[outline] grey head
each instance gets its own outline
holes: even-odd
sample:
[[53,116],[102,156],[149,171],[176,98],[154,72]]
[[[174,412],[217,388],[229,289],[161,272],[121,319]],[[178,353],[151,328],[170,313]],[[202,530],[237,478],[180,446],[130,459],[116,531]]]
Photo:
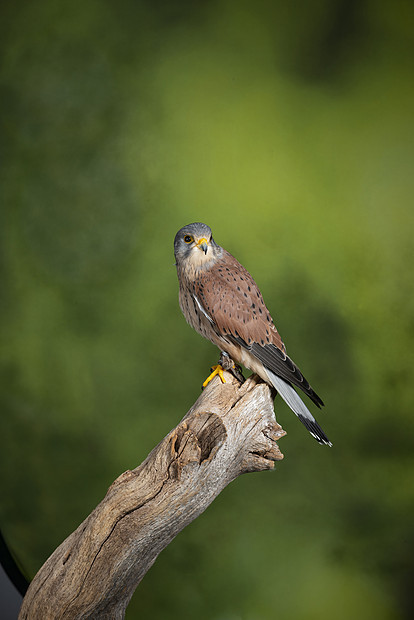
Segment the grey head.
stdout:
[[192,264],[194,268],[205,266],[218,257],[221,252],[221,248],[217,245],[213,239],[210,227],[203,223],[198,222],[189,224],[180,229],[177,233],[174,240],[174,252],[177,265],[185,263]]

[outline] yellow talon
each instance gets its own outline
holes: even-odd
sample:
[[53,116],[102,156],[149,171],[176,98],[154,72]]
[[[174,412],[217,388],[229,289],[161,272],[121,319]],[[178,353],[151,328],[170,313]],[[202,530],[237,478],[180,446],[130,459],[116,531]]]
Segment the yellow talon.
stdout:
[[205,388],[212,379],[218,374],[220,378],[222,383],[226,383],[224,376],[223,367],[219,364],[212,367],[212,372],[203,383],[203,388]]

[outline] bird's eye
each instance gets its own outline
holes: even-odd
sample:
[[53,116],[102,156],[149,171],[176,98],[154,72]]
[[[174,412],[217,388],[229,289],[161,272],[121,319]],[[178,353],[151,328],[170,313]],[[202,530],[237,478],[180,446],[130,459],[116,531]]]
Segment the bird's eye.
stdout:
[[184,239],[185,243],[189,244],[192,243],[193,239],[193,237],[189,235],[185,235],[187,236],[184,236]]

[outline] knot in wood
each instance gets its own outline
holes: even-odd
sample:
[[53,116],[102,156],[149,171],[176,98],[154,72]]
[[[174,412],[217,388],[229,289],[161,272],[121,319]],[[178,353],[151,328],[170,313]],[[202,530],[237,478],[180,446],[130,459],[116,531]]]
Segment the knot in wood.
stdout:
[[207,461],[211,461],[227,437],[227,433],[224,424],[217,414],[210,412],[198,412],[189,415],[174,431],[171,437],[171,448],[173,460],[171,464],[170,471],[174,471],[175,477],[179,478],[184,467],[191,463],[195,463],[199,465]]

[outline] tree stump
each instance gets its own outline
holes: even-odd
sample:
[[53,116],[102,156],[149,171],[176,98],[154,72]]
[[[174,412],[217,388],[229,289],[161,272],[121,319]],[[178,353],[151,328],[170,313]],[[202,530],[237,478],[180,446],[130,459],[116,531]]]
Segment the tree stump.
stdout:
[[35,576],[25,596],[19,618],[32,620],[104,618],[121,619],[134,591],[159,554],[182,529],[204,511],[226,485],[243,473],[272,469],[275,461],[283,458],[276,441],[286,434],[275,420],[271,389],[254,375],[241,385],[230,373],[226,372],[224,385],[217,376],[207,387],[179,424],[156,446],[141,465],[120,475],[112,484],[103,500],[83,522],[53,553]]

